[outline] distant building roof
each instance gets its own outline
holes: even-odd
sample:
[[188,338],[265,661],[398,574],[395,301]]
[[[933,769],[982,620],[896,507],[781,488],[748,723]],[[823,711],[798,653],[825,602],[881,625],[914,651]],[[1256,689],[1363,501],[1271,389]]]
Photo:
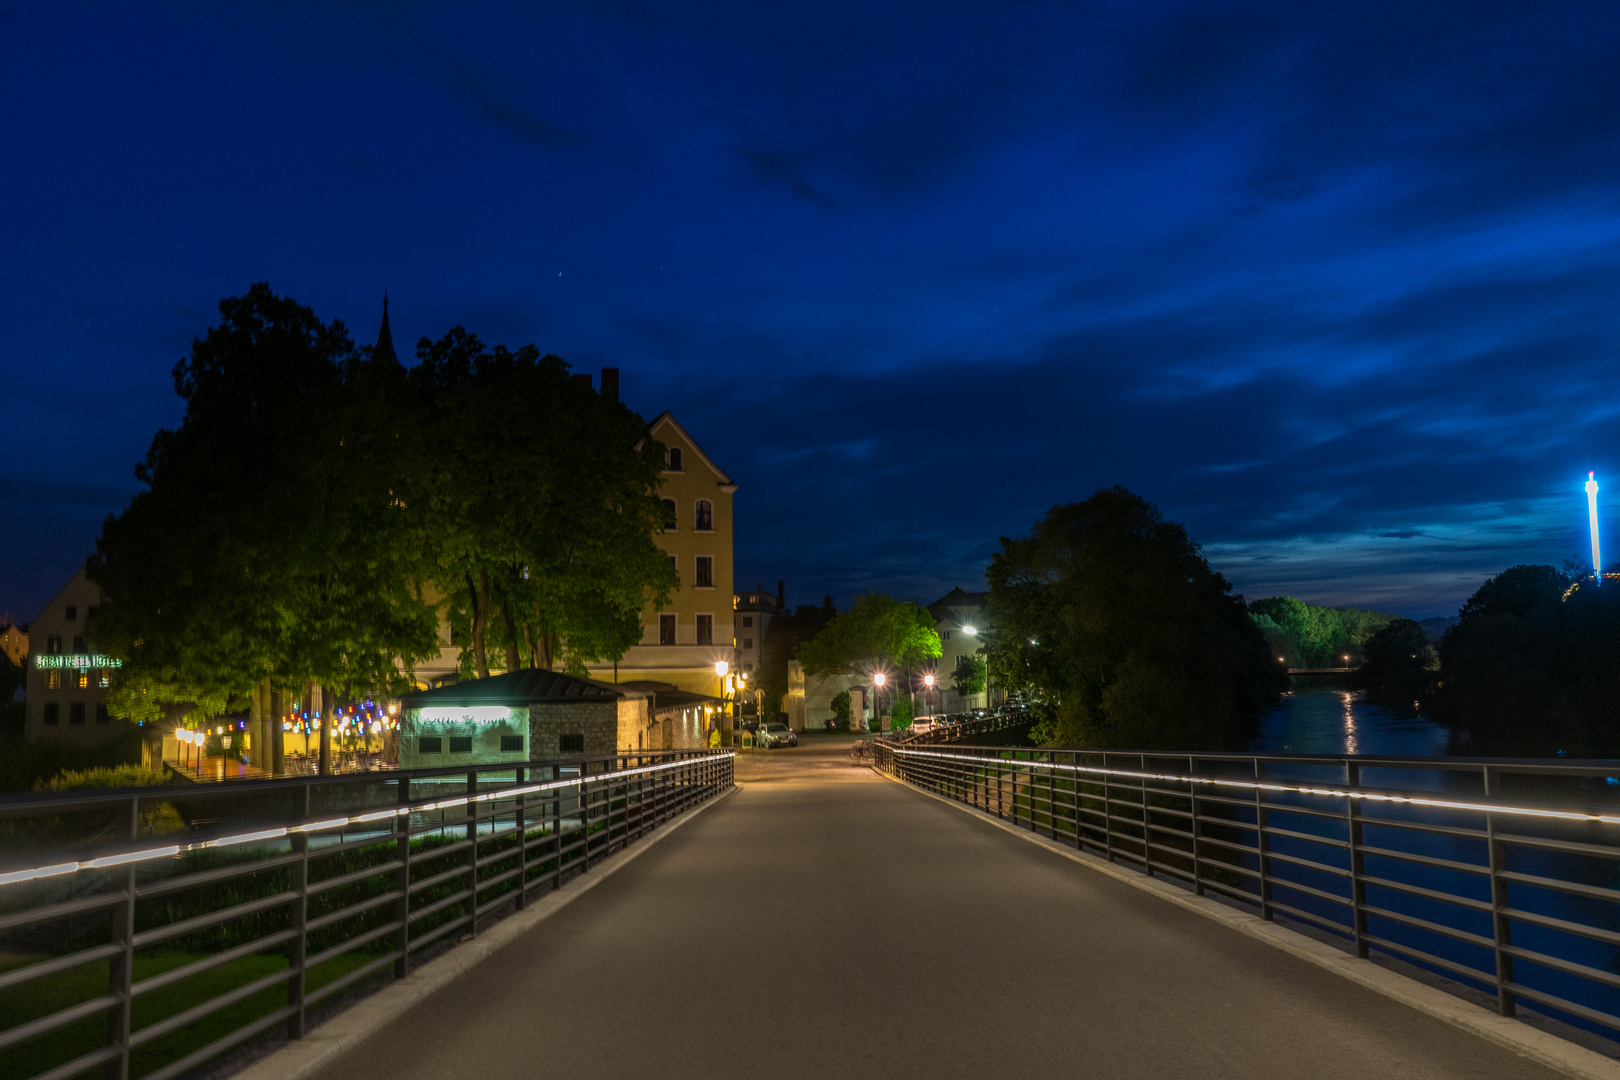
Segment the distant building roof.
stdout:
[[673,684],[648,680],[625,681],[616,685],[641,691],[652,701],[651,710],[656,713],[696,707],[707,707],[720,708],[724,703],[720,698],[683,690]]
[[927,606],[927,610],[939,621],[952,619],[954,610],[961,608],[972,608],[983,609],[987,606],[988,592],[969,593],[957,586],[949,593]]
[[504,703],[511,704],[599,701],[646,698],[646,693],[627,684],[614,684],[542,669],[525,669],[487,678],[465,680],[452,685],[405,695],[402,699],[408,708],[440,704]]

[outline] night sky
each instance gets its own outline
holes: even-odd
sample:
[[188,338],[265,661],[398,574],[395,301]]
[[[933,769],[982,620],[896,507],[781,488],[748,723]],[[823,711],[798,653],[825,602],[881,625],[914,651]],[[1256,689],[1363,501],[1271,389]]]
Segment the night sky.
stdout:
[[180,418],[168,371],[217,317],[216,302],[262,280],[373,341],[386,289],[399,351],[461,323],[491,343],[536,344],[586,371],[621,367],[625,400],[648,419],[669,408],[739,484],[738,587],[786,578],[790,604],[877,588],[925,602],[958,584],[975,589],[999,535],[1023,533],[1046,508],[1121,482],[1187,524],[1214,564],[1251,598],[1280,593],[1419,616],[1451,613],[1483,577],[1512,564],[1586,557],[1585,470],[1619,501],[1620,249],[1620,6],[1601,3],[1083,4],[828,3],[455,5],[334,3],[89,5],[11,2],[0,11],[0,608],[26,622],[91,552],[102,517],[123,507],[153,431]]

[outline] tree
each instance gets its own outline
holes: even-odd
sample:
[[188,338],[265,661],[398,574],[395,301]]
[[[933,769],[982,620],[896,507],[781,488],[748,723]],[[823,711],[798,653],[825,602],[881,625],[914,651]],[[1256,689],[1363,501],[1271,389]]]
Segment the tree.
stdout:
[[972,655],[962,654],[957,657],[955,665],[950,677],[954,691],[963,697],[983,691],[986,684],[987,666],[985,658]]
[[665,602],[679,579],[652,537],[666,525],[664,507],[656,496],[664,463],[663,447],[647,437],[645,422],[625,406],[573,382],[566,363],[535,348],[486,348],[477,336],[458,326],[438,341],[422,340],[410,378],[418,396],[419,431],[426,447],[414,497],[421,529],[429,544],[429,575],[447,603],[466,673],[486,677],[493,666],[554,668],[584,674],[586,663],[617,659],[640,639],[642,610]]
[[1024,671],[1030,684],[1042,688],[1055,710],[1043,732],[1047,745],[1190,750],[1236,748],[1253,738],[1265,707],[1280,694],[1283,679],[1261,633],[1223,576],[1211,570],[1181,524],[1166,521],[1156,507],[1121,487],[1101,489],[1085,501],[1051,508],[1025,538],[1004,539],[989,569],[989,621],[999,630],[992,647],[998,669]]
[[437,654],[434,609],[413,586],[421,561],[395,490],[408,415],[399,409],[403,373],[391,359],[370,357],[353,346],[341,322],[322,323],[311,310],[256,283],[245,295],[220,302],[221,319],[173,370],[174,387],[186,406],[179,428],[159,431],[135,474],[144,486],[123,513],[107,518],[87,571],[105,595],[90,630],[102,648],[125,659],[108,706],[124,718],[155,719],[166,704],[185,703],[204,718],[257,703],[263,715],[269,695],[318,683],[355,695],[403,689],[400,666]]
[[837,730],[848,730],[850,726],[850,721],[852,709],[852,698],[846,689],[833,697],[830,702],[830,707],[833,712],[837,722]]
[[1405,709],[1429,696],[1434,679],[1431,667],[1435,654],[1425,629],[1413,620],[1398,618],[1371,636],[1365,645],[1365,659],[1358,672],[1358,679],[1367,690],[1370,699]]
[[904,693],[896,693],[890,711],[890,725],[893,730],[900,731],[907,730],[912,724],[914,716],[912,703],[909,695]]
[[908,685],[911,672],[921,669],[927,660],[940,658],[943,650],[931,616],[920,605],[875,592],[859,597],[851,611],[836,614],[822,631],[800,648],[798,657],[808,677],[852,669],[864,674],[904,672]]

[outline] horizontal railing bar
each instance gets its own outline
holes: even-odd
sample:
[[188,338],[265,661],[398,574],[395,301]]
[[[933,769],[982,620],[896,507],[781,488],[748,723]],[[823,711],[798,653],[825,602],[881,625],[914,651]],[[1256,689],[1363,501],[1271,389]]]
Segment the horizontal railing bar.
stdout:
[[140,950],[157,943],[227,923],[262,911],[294,902],[300,898],[297,891],[290,890],[273,895],[142,931],[134,935],[132,948]]
[[1425,930],[1451,939],[1478,946],[1487,950],[1494,948],[1494,942],[1492,938],[1440,924],[1415,916],[1372,905],[1363,905],[1361,910],[1366,914],[1380,917],[1412,927]]
[[257,1018],[182,1058],[143,1076],[140,1080],[167,1080],[185,1074],[195,1067],[215,1057],[231,1047],[247,1040],[283,1022],[297,1011],[296,1006],[286,1005],[265,1016]]
[[1515,871],[1500,871],[1497,877],[1501,880],[1551,889],[1565,893],[1616,902],[1620,902],[1620,890],[1566,881]]
[[[329,891],[379,876],[397,875],[405,863],[396,856],[376,866],[364,868],[347,873],[309,883],[307,889],[309,896],[314,897]],[[390,846],[395,841],[382,841]]]
[[390,952],[353,970],[313,991],[307,992],[305,1000],[306,1008],[312,1006],[385,968],[393,965],[397,958],[394,953]]
[[[320,952],[306,957],[305,964],[306,970],[310,970],[335,957],[358,949],[376,939],[398,933],[400,923],[397,918],[385,924],[340,942]],[[392,948],[387,955],[391,958],[397,958],[398,948]]]
[[1359,850],[1366,855],[1380,857],[1433,868],[1445,869],[1463,873],[1489,876],[1489,867],[1418,853],[1366,845],[1360,845]]
[[1522,997],[1613,1029],[1620,1029],[1620,1018],[1578,1004],[1553,994],[1527,987],[1517,982],[1508,982],[1504,987],[1518,997]]
[[179,875],[161,881],[138,884],[136,891],[137,900],[146,900],[240,878],[294,864],[301,860],[299,853],[293,852],[250,862],[237,863],[212,869]]
[[91,1069],[95,1066],[115,1059],[121,1056],[121,1048],[114,1046],[107,1046],[91,1052],[46,1072],[34,1075],[30,1080],[69,1080]]
[[129,1039],[131,1048],[136,1047],[191,1024],[222,1009],[272,987],[285,984],[297,971],[289,967],[271,973],[208,999],[193,1007],[131,1032]]
[[374,895],[341,908],[307,920],[306,931],[311,932],[339,923],[384,905],[396,902],[404,894],[402,890],[396,888],[387,892]]
[[1398,891],[1408,895],[1420,896],[1482,912],[1491,912],[1494,906],[1488,901],[1470,898],[1457,894],[1438,891],[1387,878],[1370,875],[1361,875],[1360,880],[1366,884]]
[[1620,947],[1620,933],[1550,916],[1510,907],[1502,909],[1502,914],[1518,921],[1532,924]]
[[413,952],[417,951],[451,932],[469,924],[472,917],[467,914],[458,916],[410,941],[408,947]]
[[125,903],[128,894],[118,893],[105,893],[99,895],[56,903],[43,908],[21,911],[0,917],[0,931],[8,930],[27,925],[57,921],[78,915],[98,911]]
[[1620,847],[1609,847],[1576,841],[1570,841],[1513,834],[1497,833],[1495,839],[1499,842],[1520,847],[1532,848],[1611,859],[1620,859]]
[[123,952],[123,945],[112,943],[93,947],[9,971],[0,974],[0,991],[5,989],[113,956]]
[[259,939],[202,958],[189,964],[149,977],[133,984],[132,995],[137,997],[239,959],[245,956],[252,955],[297,937],[297,930],[289,929],[271,934]]
[[1616,974],[1512,944],[1503,944],[1503,952],[1516,958],[1567,974],[1574,975],[1613,988],[1620,988],[1620,976]]
[[121,1000],[120,995],[108,994],[63,1009],[0,1033],[0,1051],[90,1016],[105,1012]]
[[1483,971],[1458,962],[1437,956],[1420,949],[1369,933],[1363,936],[1369,944],[1385,952],[1418,960],[1440,968],[1460,977],[1473,980],[1488,986],[1494,985],[1493,976]]

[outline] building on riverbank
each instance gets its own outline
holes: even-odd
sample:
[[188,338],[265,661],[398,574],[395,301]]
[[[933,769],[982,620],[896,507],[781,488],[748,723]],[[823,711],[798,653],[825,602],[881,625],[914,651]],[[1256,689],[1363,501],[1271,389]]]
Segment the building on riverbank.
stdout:
[[83,746],[104,742],[126,729],[129,722],[111,717],[105,701],[122,660],[96,653],[85,628],[102,599],[99,587],[89,581],[82,566],[30,624],[28,668],[24,729],[26,739],[56,739]]

